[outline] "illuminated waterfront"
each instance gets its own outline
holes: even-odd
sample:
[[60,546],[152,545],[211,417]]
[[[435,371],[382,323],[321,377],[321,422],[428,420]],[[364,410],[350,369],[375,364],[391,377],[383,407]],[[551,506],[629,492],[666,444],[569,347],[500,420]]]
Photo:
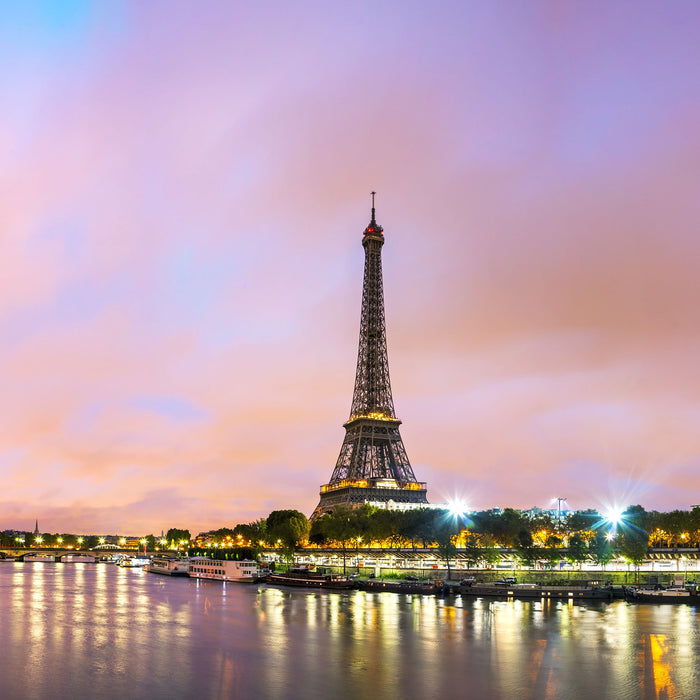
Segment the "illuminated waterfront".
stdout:
[[700,638],[696,608],[684,606],[634,606],[621,601],[597,605],[469,600],[390,594],[312,592],[162,577],[102,564],[0,564],[0,651],[3,661],[2,698],[220,698],[433,697],[494,698],[696,698],[699,672],[694,657]]

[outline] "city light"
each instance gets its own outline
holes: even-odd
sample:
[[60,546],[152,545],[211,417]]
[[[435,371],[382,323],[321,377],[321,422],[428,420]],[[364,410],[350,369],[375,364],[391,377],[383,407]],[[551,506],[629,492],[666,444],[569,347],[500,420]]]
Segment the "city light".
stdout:
[[469,509],[467,504],[461,501],[448,501],[447,506],[450,513],[454,516],[461,518],[463,518]]
[[624,512],[618,507],[616,506],[603,513],[603,518],[604,516],[606,522],[615,527],[625,521],[623,517]]

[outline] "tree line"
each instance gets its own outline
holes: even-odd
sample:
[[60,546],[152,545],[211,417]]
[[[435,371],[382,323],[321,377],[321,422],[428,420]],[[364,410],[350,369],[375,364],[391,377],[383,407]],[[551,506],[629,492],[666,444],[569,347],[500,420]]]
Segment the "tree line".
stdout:
[[[256,554],[265,548],[275,548],[291,560],[295,551],[305,546],[336,547],[344,552],[362,547],[401,548],[436,547],[447,560],[459,549],[460,557],[475,564],[499,561],[505,548],[523,563],[554,562],[565,558],[573,562],[591,560],[603,564],[618,556],[623,556],[635,564],[644,561],[649,547],[697,547],[700,542],[700,507],[666,512],[647,511],[640,505],[629,506],[618,518],[608,518],[593,510],[575,512],[559,518],[545,511],[534,513],[508,508],[466,513],[454,513],[445,509],[425,508],[403,511],[380,509],[365,505],[359,509],[340,506],[311,523],[301,511],[290,509],[273,511],[266,518],[206,533],[208,542],[221,549],[246,547]],[[189,530],[172,527],[163,538],[150,534],[138,539],[148,550],[189,548],[192,540]],[[105,542],[105,537],[46,533],[40,536],[42,546],[57,546],[92,549]],[[32,544],[38,539],[31,533],[4,532],[0,536],[2,545]]]
[[380,509],[367,506],[356,508],[340,506],[311,523],[297,510],[274,511],[268,518],[234,527],[230,534],[257,550],[273,546],[290,558],[296,550],[304,546],[331,546],[346,552],[367,547],[398,548],[435,547],[447,561],[459,550],[460,557],[473,564],[490,563],[500,560],[505,549],[522,563],[530,565],[537,561],[547,565],[566,559],[572,562],[593,561],[602,565],[621,555],[633,563],[639,563],[647,557],[649,547],[698,547],[700,540],[700,506],[689,511],[677,510],[668,512],[646,511],[640,504],[629,507],[616,518],[607,517],[594,510],[580,511],[559,518],[545,511],[534,514],[509,508],[457,514],[445,509],[426,508],[403,511]]

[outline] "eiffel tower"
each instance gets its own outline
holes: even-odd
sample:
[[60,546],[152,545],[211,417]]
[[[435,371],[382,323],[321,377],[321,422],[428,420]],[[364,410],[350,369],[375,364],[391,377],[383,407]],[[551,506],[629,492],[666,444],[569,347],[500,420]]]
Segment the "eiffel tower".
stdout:
[[312,520],[341,504],[358,507],[366,503],[388,508],[413,508],[427,503],[426,483],[416,482],[399,430],[400,420],[396,418],[389,376],[382,277],[381,252],[384,241],[383,228],[376,223],[374,202],[375,192],[372,192],[371,221],[364,231],[362,242],[365,252],[364,276],[358,357],[352,404],[349,420],[344,424],[346,433],[335,468],[329,482],[321,487],[320,500],[312,516]]

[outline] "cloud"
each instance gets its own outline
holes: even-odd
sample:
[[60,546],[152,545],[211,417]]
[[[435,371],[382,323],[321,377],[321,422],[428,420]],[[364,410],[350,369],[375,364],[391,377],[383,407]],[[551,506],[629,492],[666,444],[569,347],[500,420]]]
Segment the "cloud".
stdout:
[[572,9],[553,4],[517,9],[406,6],[398,17],[391,7],[299,9],[209,8],[202,12],[178,5],[71,13],[6,44],[17,70],[0,72],[4,93],[14,96],[0,123],[0,179],[6,204],[0,212],[0,384],[0,458],[7,527],[39,517],[50,529],[143,532],[178,524],[196,531],[259,517],[280,506],[311,512],[335,462],[351,402],[362,286],[362,232],[369,219],[369,191],[377,190],[377,217],[385,229],[384,282],[392,387],[409,457],[432,500],[465,487],[470,502],[528,507],[545,491],[567,492],[572,507],[589,507],[596,493],[590,481],[638,479],[649,507],[681,507],[697,485],[688,467],[697,461],[699,321],[696,179],[698,90],[687,69],[694,55],[692,23],[669,10],[630,14],[622,8]]

